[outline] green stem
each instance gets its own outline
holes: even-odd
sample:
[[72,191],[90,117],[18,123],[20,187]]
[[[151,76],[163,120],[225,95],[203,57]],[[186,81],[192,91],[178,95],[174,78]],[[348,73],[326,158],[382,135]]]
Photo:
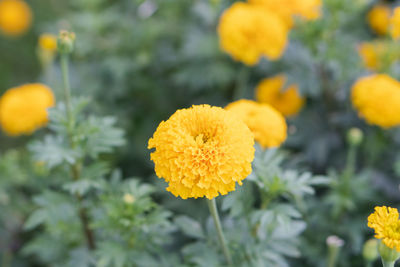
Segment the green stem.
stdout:
[[239,72],[237,78],[235,89],[234,88],[233,100],[236,100],[234,101],[241,99],[245,96],[245,91],[249,73],[248,67],[247,66],[243,66]]
[[[70,144],[72,148],[75,148],[76,144],[73,139],[72,132],[74,123],[74,119],[72,115],[71,98],[71,93],[69,79],[69,75],[68,62],[69,58],[67,53],[63,53],[61,56],[61,65],[63,80],[63,84],[64,94],[65,100],[66,112],[69,128],[69,134]],[[81,223],[83,232],[84,232],[89,250],[93,250],[96,248],[94,235],[90,227],[90,220],[86,209],[83,205],[83,198],[80,194],[76,194],[76,200],[77,198],[79,208],[78,209],[79,216]],[[81,169],[81,165],[79,161],[78,161],[71,165],[71,174],[74,181],[80,180]]]
[[218,238],[224,254],[226,261],[227,262],[229,266],[233,266],[232,259],[228,248],[226,242],[221,225],[219,215],[217,210],[215,198],[211,199],[213,200],[207,200],[210,212],[213,218],[216,228],[218,234]]
[[69,78],[69,70],[68,66],[69,58],[68,54],[61,54],[61,56],[60,60],[62,73],[63,79],[63,85],[65,101],[67,116],[68,120],[71,124],[72,121],[71,104],[71,94]]
[[389,262],[382,260],[382,263],[383,267],[394,267],[395,262],[394,261],[390,262]]
[[337,260],[339,252],[339,248],[337,247],[330,247],[329,250],[328,261],[328,265],[326,266],[331,267],[335,267],[336,265]]

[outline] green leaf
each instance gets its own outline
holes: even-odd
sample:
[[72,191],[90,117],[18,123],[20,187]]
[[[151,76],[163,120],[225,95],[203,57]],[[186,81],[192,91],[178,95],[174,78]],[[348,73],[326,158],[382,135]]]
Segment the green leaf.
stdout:
[[200,239],[204,239],[205,237],[204,232],[200,224],[196,221],[186,216],[177,216],[174,221],[175,223],[187,236]]

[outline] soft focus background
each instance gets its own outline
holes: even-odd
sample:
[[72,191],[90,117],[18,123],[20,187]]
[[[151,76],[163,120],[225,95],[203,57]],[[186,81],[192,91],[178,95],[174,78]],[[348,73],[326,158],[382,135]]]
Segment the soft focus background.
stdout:
[[[54,185],[64,174],[48,169],[32,157],[29,147],[36,140],[41,140],[51,130],[44,128],[28,136],[13,137],[0,133],[0,245],[2,266],[220,266],[221,259],[205,240],[212,234],[205,204],[200,200],[181,200],[164,191],[165,184],[155,176],[147,143],[160,122],[167,119],[178,109],[197,104],[208,104],[222,107],[240,98],[255,99],[255,89],[262,79],[284,73],[287,78],[285,85],[297,84],[305,103],[299,113],[287,118],[289,139],[278,149],[261,151],[253,175],[263,171],[271,176],[266,184],[278,206],[260,206],[261,198],[241,202],[231,194],[223,203],[222,214],[227,216],[227,235],[234,249],[243,251],[239,266],[326,266],[329,252],[326,242],[327,236],[336,235],[345,242],[340,248],[337,266],[365,266],[366,258],[362,251],[364,242],[374,235],[367,227],[367,218],[377,204],[399,207],[400,145],[400,131],[396,128],[385,129],[368,124],[358,116],[351,102],[351,87],[357,79],[375,71],[368,68],[360,55],[360,44],[380,40],[390,48],[395,42],[371,29],[366,15],[378,3],[394,9],[396,1],[342,0],[323,0],[322,15],[318,20],[297,21],[289,36],[290,41],[282,57],[274,62],[263,58],[257,65],[249,66],[234,60],[220,48],[217,27],[222,12],[236,1],[222,0],[74,0],[68,1],[46,0],[36,1],[26,0],[33,13],[33,20],[26,32],[18,36],[0,35],[0,93],[26,83],[41,82],[53,89],[57,99],[62,99],[61,73],[57,56],[45,65],[40,56],[39,37],[44,33],[58,34],[60,29],[72,30],[76,36],[76,44],[70,67],[72,95],[90,98],[86,112],[116,118],[115,125],[125,131],[125,145],[99,157],[115,170],[105,175],[110,184],[88,204],[98,238],[106,240],[91,253],[86,250],[79,226],[70,217],[77,216],[62,195],[63,189]],[[297,232],[283,238],[285,242],[272,241],[275,235],[265,235],[253,244],[234,235],[233,219],[243,213],[249,203],[260,211],[284,210],[284,215],[275,217],[269,213],[255,223],[255,232],[262,223],[278,226],[287,223]],[[400,80],[399,48],[388,56],[394,60],[379,69]],[[131,210],[126,205],[134,201],[125,195],[127,187],[149,199],[140,204],[143,210]],[[354,150],[348,138],[349,130],[354,127],[362,130],[363,140]],[[302,188],[289,182],[293,179],[319,179],[317,188]],[[151,242],[137,250],[137,245],[150,236]],[[141,218],[156,213],[151,223]],[[32,213],[40,209],[42,213],[32,219]],[[340,182],[346,174],[348,183],[344,186]],[[110,212],[105,216],[99,210],[103,207]],[[267,248],[257,247],[261,243],[268,244]],[[246,195],[241,189],[234,193]],[[303,178],[304,173],[314,178]]]

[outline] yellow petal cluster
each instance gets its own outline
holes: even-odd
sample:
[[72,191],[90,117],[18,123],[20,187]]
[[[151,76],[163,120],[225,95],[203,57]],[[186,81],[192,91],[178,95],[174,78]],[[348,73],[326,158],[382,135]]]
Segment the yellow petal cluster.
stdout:
[[394,8],[393,15],[390,20],[390,33],[393,39],[397,40],[400,39],[400,7]]
[[377,4],[379,5],[375,5],[368,13],[367,16],[367,20],[370,26],[373,31],[380,35],[384,35],[388,33],[389,28],[390,24],[391,10],[388,6],[380,4]]
[[301,109],[305,103],[305,99],[299,94],[299,90],[296,84],[289,85],[288,88],[284,88],[287,79],[285,75],[278,75],[271,78],[267,78],[261,81],[256,88],[255,93],[256,99],[259,103],[263,103],[268,104],[275,108],[285,116],[289,117],[297,114]]
[[48,120],[48,115],[47,108],[54,106],[55,102],[54,96],[50,88],[42,84],[27,84],[22,86],[9,89],[3,95],[0,99],[0,124],[5,133],[11,136],[15,136],[23,134],[30,134],[39,128],[47,124]]
[[298,16],[304,19],[309,20],[313,20],[319,18],[321,15],[321,8],[322,4],[321,0],[248,0],[248,2],[254,4],[261,5],[274,12],[282,16],[289,26],[292,24],[292,16]]
[[288,27],[279,15],[271,11],[248,3],[238,2],[235,3],[223,13],[220,19],[218,27],[218,32],[220,39],[220,43],[221,49],[228,53],[236,60],[241,61],[248,65],[253,65],[259,62],[260,58],[264,56],[272,60],[280,59],[286,47],[288,40]]
[[368,218],[368,227],[373,228],[375,232],[375,236],[377,239],[381,239],[384,244],[388,247],[393,249],[394,247],[400,253],[400,226],[399,213],[397,209],[389,207],[383,206],[381,207],[375,207],[375,211]]
[[190,108],[178,110],[166,121],[161,122],[148,144],[149,149],[156,148],[151,155],[151,159],[155,164],[155,171],[157,176],[164,179],[169,184],[167,191],[184,199],[191,198],[205,197],[211,199],[235,190],[236,181],[240,184],[252,172],[251,163],[254,157],[254,136],[244,123],[233,115],[221,108],[207,105],[195,105]]
[[55,52],[57,48],[57,36],[56,36],[52,34],[45,33],[39,36],[39,46],[42,50],[50,52]]
[[371,70],[375,70],[380,69],[382,63],[380,59],[383,57],[386,52],[386,48],[383,42],[365,42],[360,44],[358,48],[358,52],[362,60],[365,67]]
[[351,97],[353,105],[358,112],[360,117],[364,118],[368,123],[377,125],[384,128],[388,128],[400,125],[400,83],[396,80],[385,74],[376,74],[361,78],[353,85]]
[[20,0],[0,0],[0,30],[5,34],[11,36],[17,36],[22,34],[26,32],[30,26],[32,21],[32,13],[30,8],[24,1]]
[[243,99],[229,104],[225,109],[232,113],[239,118],[244,121],[253,133],[255,139],[261,146],[265,148],[278,147],[287,139],[287,125],[284,117],[279,112],[269,105],[265,104],[260,104],[254,101]]

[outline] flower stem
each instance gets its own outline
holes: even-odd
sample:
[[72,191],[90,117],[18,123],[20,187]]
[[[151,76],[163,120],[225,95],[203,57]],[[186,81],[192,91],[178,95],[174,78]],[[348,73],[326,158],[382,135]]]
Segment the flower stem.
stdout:
[[218,238],[224,254],[226,261],[227,262],[229,266],[233,266],[232,259],[228,248],[226,242],[221,225],[221,224],[216,204],[215,198],[211,199],[213,200],[207,200],[208,205],[209,209],[214,221],[218,235]]
[[[69,74],[68,63],[69,57],[68,53],[61,53],[61,65],[63,80],[63,85],[65,102],[67,119],[68,121],[69,131],[68,133],[71,147],[74,148],[76,145],[72,137],[72,129],[74,124],[73,120],[71,104],[71,93],[69,79]],[[76,200],[77,198],[79,208],[78,209],[79,216],[81,223],[83,232],[84,232],[89,250],[94,250],[96,246],[95,245],[95,240],[94,235],[90,227],[90,222],[88,214],[86,209],[83,205],[83,198],[80,194],[76,194]],[[71,165],[71,174],[74,181],[80,180],[81,164],[77,161]]]
[[65,102],[68,121],[71,122],[72,118],[71,107],[71,94],[69,78],[69,70],[68,66],[69,60],[69,55],[67,54],[61,54],[61,56],[60,60],[62,73],[63,81],[63,85]]

